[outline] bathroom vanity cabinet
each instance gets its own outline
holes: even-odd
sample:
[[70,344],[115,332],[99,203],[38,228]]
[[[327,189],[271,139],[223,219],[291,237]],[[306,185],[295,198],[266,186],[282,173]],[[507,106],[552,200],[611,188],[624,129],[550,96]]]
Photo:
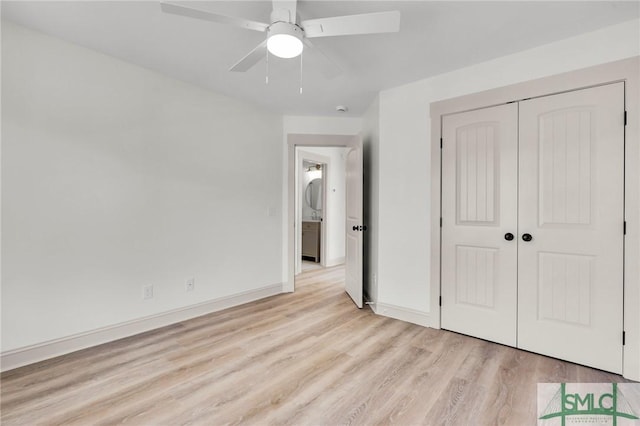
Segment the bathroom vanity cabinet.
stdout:
[[302,221],[302,258],[313,258],[314,262],[318,262],[320,261],[321,221]]

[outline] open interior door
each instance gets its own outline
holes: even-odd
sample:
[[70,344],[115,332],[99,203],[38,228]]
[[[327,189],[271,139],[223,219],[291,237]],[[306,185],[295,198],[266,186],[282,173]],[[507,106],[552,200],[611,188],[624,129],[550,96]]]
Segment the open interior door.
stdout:
[[354,136],[346,159],[346,236],[345,259],[345,290],[359,308],[363,308],[363,233],[366,228],[363,222],[363,156],[362,141],[359,136]]

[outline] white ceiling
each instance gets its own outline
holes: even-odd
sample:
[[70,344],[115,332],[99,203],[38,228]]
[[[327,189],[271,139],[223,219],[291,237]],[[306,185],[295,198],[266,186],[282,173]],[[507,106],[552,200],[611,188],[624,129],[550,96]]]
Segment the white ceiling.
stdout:
[[[158,1],[49,1],[41,2],[4,0],[2,4],[2,18],[182,80],[257,104],[279,113],[303,115],[338,115],[335,105],[348,105],[349,111],[346,115],[359,116],[365,111],[378,91],[628,20],[639,18],[640,1],[499,2],[363,1],[299,1],[298,14],[303,19],[391,10],[400,10],[401,16],[401,33],[319,38],[312,41],[344,69],[342,75],[330,81],[314,68],[308,55],[303,63],[303,95],[299,94],[300,61],[271,58],[269,86],[265,84],[265,61],[245,73],[233,73],[226,70],[265,38],[263,33],[162,13]],[[268,22],[271,9],[270,1],[203,1],[181,3],[219,13]]]

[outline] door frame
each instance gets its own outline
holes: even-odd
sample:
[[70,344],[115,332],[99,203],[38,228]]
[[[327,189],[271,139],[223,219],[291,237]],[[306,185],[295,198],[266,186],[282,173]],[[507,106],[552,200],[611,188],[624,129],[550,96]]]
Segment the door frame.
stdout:
[[442,170],[441,155],[442,119],[445,115],[503,104],[515,101],[555,94],[618,82],[625,82],[625,107],[628,119],[625,129],[625,167],[624,212],[627,229],[624,239],[624,274],[623,327],[626,334],[626,343],[623,347],[623,376],[640,382],[640,312],[637,308],[640,304],[640,265],[637,261],[640,256],[640,126],[636,117],[640,117],[640,56],[503,87],[432,103],[430,105],[431,131],[430,163],[431,167],[430,223],[431,239],[431,289],[431,311],[435,320],[435,327],[440,328],[441,265],[441,174]]
[[358,135],[333,135],[311,134],[301,134],[291,133],[287,135],[288,165],[287,182],[287,195],[286,233],[287,237],[286,272],[287,281],[283,283],[282,292],[295,292],[295,264],[296,242],[296,202],[295,198],[296,172],[296,160],[295,155],[296,147],[335,147],[344,148],[352,146]]
[[296,185],[298,189],[298,195],[295,199],[296,207],[296,246],[295,263],[296,275],[301,272],[301,259],[302,255],[301,240],[303,196],[304,190],[300,170],[305,160],[322,164],[322,177],[323,181],[322,192],[322,206],[323,213],[321,223],[321,233],[320,266],[326,267],[327,250],[328,240],[328,214],[326,213],[329,209],[327,193],[328,175],[327,171],[331,166],[329,157],[303,150],[300,146],[297,155],[296,168],[297,172],[295,175],[297,180]]

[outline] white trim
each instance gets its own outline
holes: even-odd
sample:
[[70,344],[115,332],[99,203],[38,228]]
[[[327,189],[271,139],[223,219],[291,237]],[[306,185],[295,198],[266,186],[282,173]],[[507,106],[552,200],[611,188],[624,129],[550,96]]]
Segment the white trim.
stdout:
[[243,292],[233,295],[212,300],[182,308],[175,309],[162,313],[141,318],[49,341],[0,353],[0,370],[4,372],[13,369],[44,360],[148,331],[232,307],[240,305],[282,293],[283,284],[275,284],[268,286]]
[[326,267],[331,267],[339,265],[344,264],[346,260],[344,255],[341,257],[334,258],[330,259],[328,259],[327,258]]
[[370,303],[371,308],[375,314],[415,324],[426,327],[435,328],[439,328],[437,323],[429,313],[384,303]]

